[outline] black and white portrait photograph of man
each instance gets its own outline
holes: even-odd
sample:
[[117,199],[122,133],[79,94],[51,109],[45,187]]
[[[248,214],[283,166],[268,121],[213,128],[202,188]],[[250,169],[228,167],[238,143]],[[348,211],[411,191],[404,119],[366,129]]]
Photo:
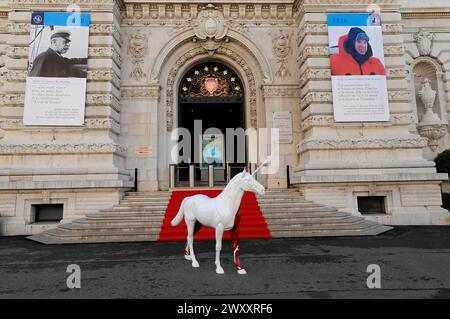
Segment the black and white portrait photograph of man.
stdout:
[[[30,46],[30,54],[29,77],[42,77],[67,78],[71,77],[76,78],[87,78],[87,54],[79,50],[71,50],[72,47],[79,48],[79,44],[74,46],[74,39],[77,35],[73,30],[63,29],[55,29],[52,31],[48,26],[45,33],[50,33],[48,46],[44,46],[36,41],[42,41],[40,37],[44,38],[47,34],[38,34]],[[40,54],[35,54],[37,50]],[[78,54],[78,57],[73,57]]]

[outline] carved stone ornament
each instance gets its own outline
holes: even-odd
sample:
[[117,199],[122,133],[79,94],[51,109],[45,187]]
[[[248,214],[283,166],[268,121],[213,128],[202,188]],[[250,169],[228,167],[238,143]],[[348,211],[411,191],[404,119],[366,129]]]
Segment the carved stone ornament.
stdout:
[[418,124],[417,127],[420,136],[424,137],[428,139],[428,145],[432,151],[435,151],[438,145],[438,140],[442,137],[447,133],[447,125],[441,121],[437,115],[433,111],[433,106],[435,102],[437,92],[431,88],[431,84],[429,79],[425,78],[422,83],[422,87],[418,94],[421,100],[424,105],[426,111],[421,120]]
[[280,29],[279,35],[275,36],[272,40],[273,48],[273,53],[277,60],[281,64],[278,70],[275,75],[283,79],[287,76],[291,75],[286,65],[288,56],[292,53],[291,40],[291,34],[286,34]]
[[208,4],[205,10],[199,12],[197,18],[194,23],[194,31],[197,38],[201,40],[213,39],[218,40],[224,39],[228,31],[228,27],[226,23],[222,12],[218,11],[213,4]]
[[212,4],[208,4],[205,10],[200,11],[196,19],[193,24],[193,27],[195,35],[194,41],[201,41],[200,45],[206,50],[207,50],[209,55],[213,55],[217,49],[221,46],[222,41],[228,42],[226,36],[229,28],[227,23],[222,12],[216,9],[216,7]]
[[141,67],[144,61],[144,58],[148,51],[148,39],[147,35],[142,34],[140,30],[137,30],[129,34],[128,47],[128,53],[132,55],[133,59],[132,62],[134,67],[132,72],[131,72],[129,77],[139,81],[147,76]]
[[413,36],[417,46],[418,51],[421,56],[429,56],[431,53],[432,44],[434,39],[435,39],[435,35],[427,31],[421,30],[421,31]]

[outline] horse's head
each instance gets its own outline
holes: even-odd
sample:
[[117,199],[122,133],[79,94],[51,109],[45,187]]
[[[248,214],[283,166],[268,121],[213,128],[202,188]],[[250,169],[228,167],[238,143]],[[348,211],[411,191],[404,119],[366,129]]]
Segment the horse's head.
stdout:
[[240,176],[239,185],[242,190],[256,193],[260,195],[264,195],[265,194],[265,190],[264,186],[259,183],[252,175],[248,173],[246,169],[245,168],[243,172],[239,174]]

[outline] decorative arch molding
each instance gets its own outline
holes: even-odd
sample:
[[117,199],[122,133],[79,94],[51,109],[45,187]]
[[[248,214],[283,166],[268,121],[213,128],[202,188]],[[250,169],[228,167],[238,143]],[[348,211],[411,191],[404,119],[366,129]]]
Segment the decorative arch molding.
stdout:
[[[148,81],[151,85],[159,82],[158,79],[159,79],[164,66],[168,60],[176,50],[188,42],[191,42],[195,36],[193,29],[188,29],[179,34],[167,43],[157,56],[151,70],[146,74],[150,74]],[[264,84],[271,84],[274,78],[270,64],[266,57],[262,55],[255,44],[243,34],[229,28],[227,37],[230,41],[234,41],[240,44],[240,46],[246,50],[252,58],[256,61],[262,76]],[[222,47],[215,51],[217,53]]]
[[[182,68],[195,59],[203,58],[211,58],[207,50],[200,46],[198,46],[189,50],[180,56],[178,58],[168,72],[166,84],[166,127],[168,132],[172,131],[174,122],[175,98],[175,94],[179,94],[176,86],[176,79]],[[247,62],[241,56],[231,48],[222,46],[217,49],[214,55],[219,61],[225,61],[230,60],[240,67],[241,71],[245,77],[248,85],[246,92],[247,98],[246,100],[249,107],[250,123],[251,127],[257,128],[257,97],[256,80],[251,68]]]

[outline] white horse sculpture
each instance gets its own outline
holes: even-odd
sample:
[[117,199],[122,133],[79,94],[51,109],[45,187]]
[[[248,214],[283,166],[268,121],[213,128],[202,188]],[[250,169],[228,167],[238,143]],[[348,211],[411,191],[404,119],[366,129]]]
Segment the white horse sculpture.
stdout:
[[[192,267],[200,267],[194,253],[193,244],[194,235],[202,225],[209,227],[215,228],[216,246],[216,253],[215,262],[217,274],[223,274],[224,271],[220,263],[220,253],[222,246],[222,237],[225,230],[232,230],[234,260],[238,274],[246,274],[245,269],[240,265],[237,252],[238,250],[237,240],[238,240],[239,215],[237,216],[235,224],[235,218],[240,206],[241,201],[245,191],[249,191],[257,193],[261,195],[265,194],[265,189],[260,183],[255,180],[254,175],[257,171],[250,175],[245,168],[244,171],[233,177],[223,191],[217,197],[213,198],[201,194],[184,198],[176,216],[171,223],[172,226],[176,226],[182,221],[183,215],[188,229],[187,244],[185,251],[185,258],[192,261]],[[201,225],[196,224],[198,221]]]

